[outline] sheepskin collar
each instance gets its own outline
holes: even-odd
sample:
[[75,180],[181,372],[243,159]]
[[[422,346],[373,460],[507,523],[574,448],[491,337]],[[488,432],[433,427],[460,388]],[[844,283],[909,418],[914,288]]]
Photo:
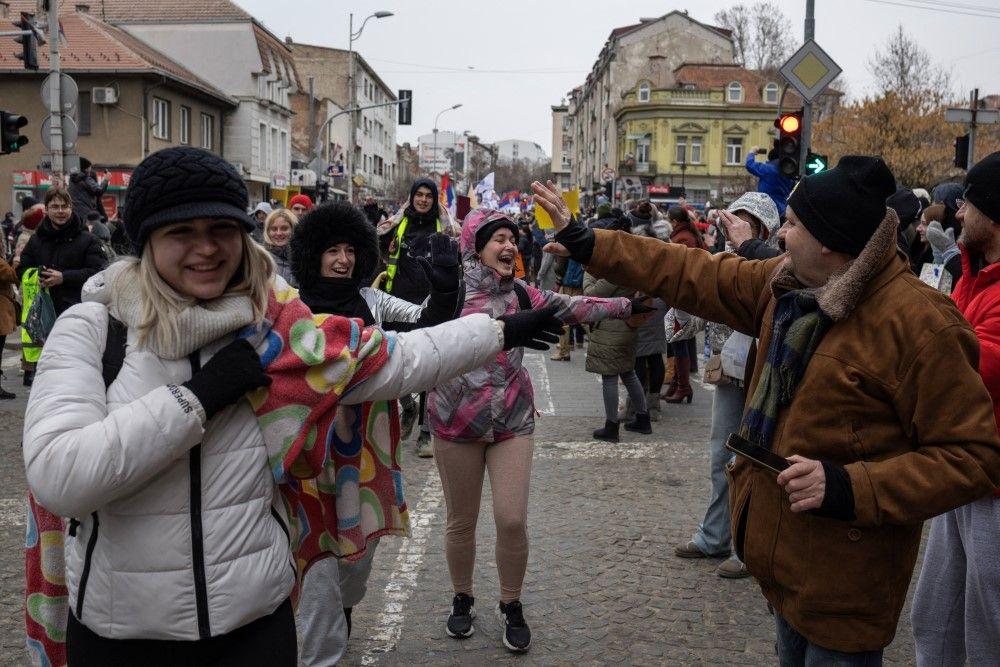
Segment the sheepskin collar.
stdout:
[[[859,256],[846,264],[829,278],[827,284],[815,289],[816,298],[821,310],[835,322],[846,319],[858,304],[865,293],[866,289],[896,255],[896,231],[898,227],[898,219],[893,209],[887,209],[887,214]],[[790,258],[786,258],[775,273],[771,281],[771,290],[775,298],[791,290],[804,289],[792,271]]]

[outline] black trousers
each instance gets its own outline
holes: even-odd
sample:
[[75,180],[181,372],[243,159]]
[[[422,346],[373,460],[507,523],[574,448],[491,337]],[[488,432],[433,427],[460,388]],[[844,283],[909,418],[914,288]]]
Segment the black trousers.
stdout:
[[297,667],[297,642],[293,611],[290,600],[286,600],[271,614],[256,620],[229,633],[198,641],[151,640],[137,639],[110,639],[99,636],[81,623],[70,612],[68,620],[66,643],[68,667]]
[[653,393],[658,394],[662,388],[665,371],[665,365],[661,354],[650,355],[637,357],[635,369],[641,384],[648,393]]

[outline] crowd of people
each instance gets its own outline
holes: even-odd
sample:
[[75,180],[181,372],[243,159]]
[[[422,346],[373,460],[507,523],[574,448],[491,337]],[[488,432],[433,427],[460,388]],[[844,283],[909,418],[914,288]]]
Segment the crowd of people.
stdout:
[[314,204],[307,195],[251,208],[244,183],[229,164],[207,151],[182,146],[153,153],[133,173],[121,220],[102,238],[73,198],[100,196],[100,184],[78,178],[73,189],[52,188],[9,229],[0,278],[0,333],[17,328],[13,288],[47,290],[59,316],[43,344],[25,346],[25,383],[32,387],[25,416],[24,459],[36,525],[64,521],[65,589],[43,589],[66,608],[64,637],[27,612],[29,648],[73,665],[135,664],[331,665],[342,659],[382,536],[408,534],[401,447],[416,427],[415,454],[435,460],[446,502],[445,559],[452,583],[446,634],[460,640],[475,632],[476,530],[485,476],[490,475],[500,589],[494,606],[509,651],[528,652],[532,635],[521,600],[529,550],[527,519],[536,410],[523,348],[553,349],[554,362],[586,350],[585,372],[599,374],[604,420],[591,437],[619,443],[623,431],[649,435],[663,419],[662,402],[684,407],[696,400],[692,377],[713,385],[708,497],[704,518],[676,557],[719,560],[720,577],[756,579],[774,617],[778,661],[783,665],[880,664],[882,651],[893,638],[915,565],[923,520],[934,519],[913,608],[914,639],[920,664],[992,664],[1000,660],[992,531],[1000,472],[996,261],[1000,252],[1000,152],[984,159],[958,182],[918,191],[899,186],[882,159],[855,155],[787,190],[767,181],[723,208],[703,210],[682,200],[664,209],[649,201],[597,201],[591,214],[573,216],[556,185],[532,183],[534,202],[553,222],[547,230],[532,215],[477,208],[458,221],[440,203],[437,183],[421,177],[392,214],[376,202]]

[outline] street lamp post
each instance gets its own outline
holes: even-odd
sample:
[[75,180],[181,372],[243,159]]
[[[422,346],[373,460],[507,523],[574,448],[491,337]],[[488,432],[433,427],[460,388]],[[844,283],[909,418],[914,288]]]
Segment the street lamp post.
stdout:
[[437,166],[437,145],[438,127],[437,128],[438,120],[442,114],[448,111],[457,109],[461,107],[463,103],[459,103],[440,111],[436,116],[433,128],[433,153],[432,151],[435,167]]
[[360,38],[364,28],[369,19],[374,18],[380,19],[393,16],[393,12],[385,11],[378,11],[366,17],[357,31],[353,30],[353,13],[349,14],[349,38],[348,63],[349,107],[352,111],[349,116],[348,145],[345,158],[345,168],[347,179],[347,197],[349,202],[353,202],[353,155],[356,143],[355,132],[355,110],[356,104],[355,63],[353,48],[353,41]]

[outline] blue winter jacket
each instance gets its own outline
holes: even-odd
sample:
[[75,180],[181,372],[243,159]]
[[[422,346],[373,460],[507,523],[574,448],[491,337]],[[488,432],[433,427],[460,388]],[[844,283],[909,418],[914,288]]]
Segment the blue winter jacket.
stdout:
[[778,165],[778,160],[772,160],[767,162],[757,163],[755,153],[750,153],[745,162],[746,169],[753,175],[759,178],[758,191],[769,195],[778,209],[779,215],[784,216],[787,198],[793,189],[794,184],[792,180],[781,174]]
[[570,259],[567,264],[563,278],[562,285],[566,287],[582,288],[583,284],[584,272],[581,264],[574,260]]

